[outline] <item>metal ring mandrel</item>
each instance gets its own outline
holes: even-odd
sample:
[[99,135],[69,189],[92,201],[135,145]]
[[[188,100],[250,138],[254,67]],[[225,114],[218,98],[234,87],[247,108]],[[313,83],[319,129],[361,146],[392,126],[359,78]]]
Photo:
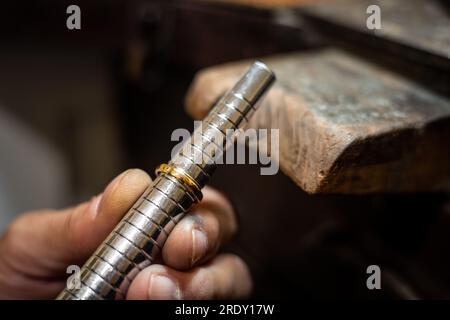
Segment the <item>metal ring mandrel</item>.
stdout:
[[201,188],[195,180],[188,174],[181,169],[178,168],[171,165],[166,164],[162,164],[157,168],[156,173],[157,175],[164,174],[169,174],[175,178],[188,189],[189,189],[192,195],[195,199],[196,204],[201,201],[203,197],[201,190]]
[[158,167],[156,171],[157,176],[153,183],[143,194],[81,269],[79,286],[64,289],[56,299],[63,300],[91,300],[124,299],[131,283],[138,273],[151,264],[162,249],[171,231],[193,205],[202,200],[202,189],[209,181],[217,166],[216,158],[224,152],[228,144],[227,129],[239,129],[246,125],[256,108],[257,103],[276,79],[273,73],[263,62],[255,62],[231,90],[218,101],[200,127],[196,129],[192,137],[169,162]]
[[275,79],[274,73],[263,63],[259,61],[256,61],[247,72],[235,85],[231,91],[235,95],[241,97],[246,101],[247,101],[249,105],[254,106],[260,99],[272,84]]

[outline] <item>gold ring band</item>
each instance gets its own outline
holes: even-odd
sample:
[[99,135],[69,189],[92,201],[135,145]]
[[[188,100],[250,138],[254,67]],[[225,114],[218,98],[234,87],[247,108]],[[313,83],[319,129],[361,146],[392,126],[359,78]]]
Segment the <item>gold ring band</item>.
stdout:
[[182,170],[167,164],[161,164],[156,170],[156,175],[164,174],[168,174],[176,179],[189,190],[191,195],[193,195],[195,202],[200,202],[203,197],[200,186],[198,184],[192,177]]

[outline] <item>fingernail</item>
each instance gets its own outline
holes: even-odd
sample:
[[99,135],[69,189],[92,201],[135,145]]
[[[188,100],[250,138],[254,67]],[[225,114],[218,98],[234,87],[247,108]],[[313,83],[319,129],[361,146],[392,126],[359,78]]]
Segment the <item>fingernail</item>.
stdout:
[[204,231],[195,228],[193,229],[192,230],[192,249],[191,266],[192,266],[200,260],[206,255],[208,244],[208,240],[206,235]]
[[151,275],[148,294],[150,299],[155,300],[181,300],[181,292],[177,284],[173,280],[168,277],[161,275],[155,274]]

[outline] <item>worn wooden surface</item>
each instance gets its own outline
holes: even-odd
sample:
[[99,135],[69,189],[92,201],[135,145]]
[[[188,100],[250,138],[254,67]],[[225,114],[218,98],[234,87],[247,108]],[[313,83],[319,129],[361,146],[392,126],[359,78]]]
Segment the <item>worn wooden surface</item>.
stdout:
[[[359,32],[366,37],[365,41],[374,42],[384,41],[381,50],[389,50],[410,59],[450,71],[450,18],[449,13],[450,5],[446,1],[432,0],[410,0],[406,2],[402,0],[336,0],[332,1],[323,1],[299,7],[300,11],[323,22],[335,27],[337,37],[348,36],[349,31]],[[376,5],[380,8],[381,28],[372,30],[367,27],[367,20],[370,15],[366,11],[370,5]],[[347,33],[337,27],[344,27],[348,29]]]
[[[251,127],[280,129],[280,168],[308,193],[341,193],[356,194],[386,192],[411,192],[437,190],[447,188],[450,169],[450,103],[448,99],[439,96],[397,75],[341,51],[333,50],[323,50],[270,57],[263,60],[276,72],[278,80],[251,121]],[[216,99],[234,83],[251,61],[244,61],[205,69],[197,75],[187,95],[186,106],[188,113],[195,118],[202,118]]]

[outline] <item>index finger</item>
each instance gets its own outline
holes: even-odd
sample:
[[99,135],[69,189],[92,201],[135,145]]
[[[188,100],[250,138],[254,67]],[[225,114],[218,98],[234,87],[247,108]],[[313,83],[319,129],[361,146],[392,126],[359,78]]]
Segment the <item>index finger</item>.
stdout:
[[162,256],[165,264],[173,268],[180,270],[188,269],[205,262],[214,256],[222,245],[228,242],[237,231],[237,222],[234,210],[229,201],[220,193],[216,190],[208,187],[204,189],[204,197],[203,201],[193,208],[189,214],[176,226],[169,236],[162,251]]

